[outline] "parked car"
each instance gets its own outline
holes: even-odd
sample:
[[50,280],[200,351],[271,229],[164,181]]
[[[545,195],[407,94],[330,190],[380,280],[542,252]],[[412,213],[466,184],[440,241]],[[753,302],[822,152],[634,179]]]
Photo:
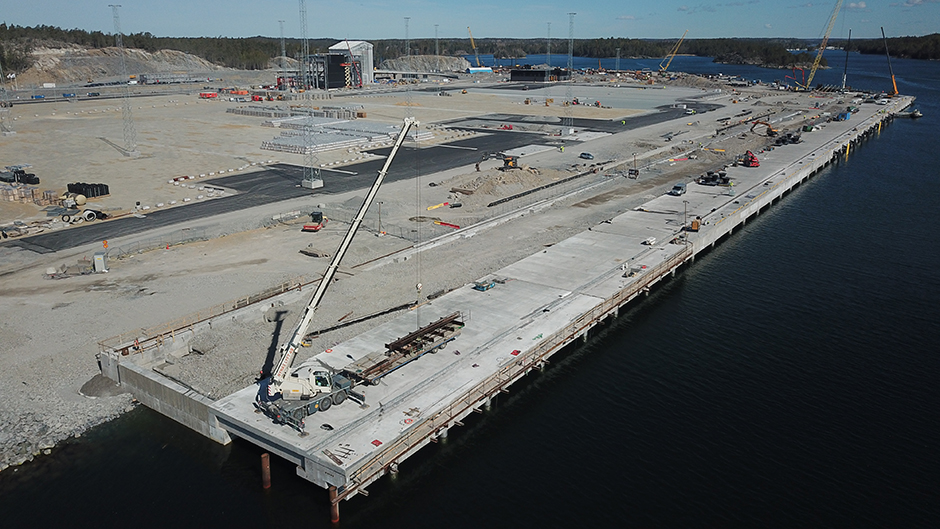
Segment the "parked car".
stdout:
[[594,157],[591,153],[583,152],[579,155],[580,158],[588,160],[592,160],[595,158]]
[[682,195],[686,193],[686,183],[678,183],[669,191],[668,195],[678,196]]

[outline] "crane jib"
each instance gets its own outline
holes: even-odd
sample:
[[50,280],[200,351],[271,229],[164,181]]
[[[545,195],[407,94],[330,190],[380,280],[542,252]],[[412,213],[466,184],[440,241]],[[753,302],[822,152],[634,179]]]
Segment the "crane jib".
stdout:
[[309,303],[305,309],[303,316],[286,347],[285,352],[274,371],[269,382],[268,391],[270,396],[277,394],[291,367],[298,347],[307,331],[317,307],[330,284],[367,211],[374,200],[392,162],[405,139],[410,128],[418,123],[413,117],[407,117],[404,121],[397,139],[382,168],[379,172],[367,196],[346,233],[337,251],[334,255]]

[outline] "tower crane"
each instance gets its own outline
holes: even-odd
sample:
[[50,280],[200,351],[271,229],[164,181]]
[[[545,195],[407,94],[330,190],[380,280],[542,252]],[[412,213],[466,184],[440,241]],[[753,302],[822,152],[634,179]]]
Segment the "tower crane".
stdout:
[[677,53],[688,31],[687,29],[683,35],[663,60],[660,65],[660,73],[665,74],[673,59]]
[[481,68],[481,63],[479,58],[478,51],[475,44],[470,27],[468,25],[468,31],[472,48],[474,52],[475,57],[476,67]]
[[840,10],[843,0],[837,0],[836,5],[831,15],[817,54],[805,84],[799,86],[804,89],[809,89],[824,53],[832,30],[835,22]]

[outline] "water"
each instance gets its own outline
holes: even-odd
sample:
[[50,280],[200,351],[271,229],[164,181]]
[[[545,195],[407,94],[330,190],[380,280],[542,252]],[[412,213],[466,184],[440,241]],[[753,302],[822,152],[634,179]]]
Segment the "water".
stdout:
[[[898,120],[853,153],[847,162],[828,168],[678,276],[594,340],[500,398],[495,409],[452,431],[450,439],[403,463],[399,477],[372,484],[369,496],[341,504],[343,527],[734,527],[937,527],[940,426],[940,355],[940,276],[933,268],[940,260],[940,239],[934,226],[940,200],[934,127],[940,108],[940,63],[894,61],[900,91],[917,96],[923,120]],[[246,442],[221,447],[146,409],[139,409],[17,470],[0,473],[0,507],[5,525],[125,527],[286,526],[329,527],[326,492],[296,477],[291,465],[272,457],[274,487],[267,493],[260,488],[259,450]],[[855,55],[850,63],[849,83],[881,90],[889,82],[883,57]],[[673,68],[707,72],[736,72],[697,58],[677,57]],[[780,71],[738,66],[747,78],[779,79]],[[819,73],[820,82],[842,82],[840,68]],[[702,69],[694,70],[679,59],[688,59]]]

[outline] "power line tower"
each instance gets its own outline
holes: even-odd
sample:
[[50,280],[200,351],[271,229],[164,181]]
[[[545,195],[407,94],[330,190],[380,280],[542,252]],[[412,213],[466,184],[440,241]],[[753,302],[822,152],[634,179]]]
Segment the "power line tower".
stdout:
[[410,62],[410,44],[409,29],[410,17],[404,17],[405,23],[405,54],[406,60]]
[[109,5],[112,9],[116,44],[121,58],[121,62],[123,106],[123,130],[124,148],[123,152],[124,156],[133,157],[137,157],[141,153],[137,150],[136,137],[136,133],[131,108],[126,62],[120,25],[119,9],[122,5],[116,4]]
[[300,68],[301,82],[301,88],[305,90],[309,87],[307,80],[307,64],[309,53],[309,44],[307,38],[307,16],[305,0],[299,0],[299,5],[301,29],[301,38],[302,42]]
[[547,22],[547,63],[549,67],[549,70],[551,70],[551,22]]
[[[15,134],[11,124],[12,119],[10,118],[12,105],[10,101],[5,83],[5,79],[2,68],[0,64],[0,132],[4,136],[12,135]],[[15,74],[10,73],[10,80],[15,79]]]
[[[307,80],[308,71],[309,45],[307,37],[307,17],[305,0],[299,0],[302,45],[301,70],[302,87],[304,91],[302,95],[304,107],[309,118],[303,127],[304,151],[302,187],[313,189],[323,185],[318,157],[316,153],[317,147],[314,137],[315,133],[314,129],[313,110],[310,105],[307,90],[310,86]],[[312,73],[314,79],[319,78],[315,69]],[[314,83],[319,89],[319,80]]]
[[569,80],[566,86],[566,108],[563,123],[564,128],[570,130],[573,126],[573,119],[571,111],[571,105],[573,100],[572,89],[572,83],[574,82],[573,73],[573,45],[574,23],[574,17],[577,13],[568,13],[569,19],[569,40],[568,53],[567,68],[569,76]]

